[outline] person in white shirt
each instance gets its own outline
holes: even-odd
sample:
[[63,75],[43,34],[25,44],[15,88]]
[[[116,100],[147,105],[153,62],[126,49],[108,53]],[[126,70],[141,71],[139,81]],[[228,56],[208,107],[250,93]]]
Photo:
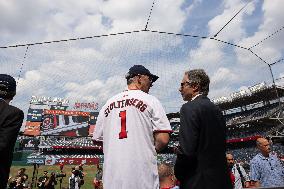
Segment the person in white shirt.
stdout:
[[69,189],[80,189],[80,187],[84,184],[83,175],[83,174],[80,169],[79,166],[74,167],[76,168],[72,168],[72,174],[69,178]]
[[163,149],[168,144],[169,138],[169,132],[171,132],[171,127],[164,110],[161,104],[157,98],[148,94],[149,90],[152,85],[159,77],[151,73],[148,69],[141,65],[135,65],[129,69],[129,71],[126,76],[128,88],[122,92],[109,99],[99,112],[93,136],[93,140],[97,141],[101,139],[103,140],[104,163],[103,168],[103,188],[106,189],[159,189],[159,180],[157,168],[157,152]]
[[233,155],[230,153],[226,153],[227,162],[228,166],[235,178],[234,185],[234,189],[243,189],[244,186],[246,188],[250,186],[250,181],[248,176],[244,169],[240,164],[235,162]]

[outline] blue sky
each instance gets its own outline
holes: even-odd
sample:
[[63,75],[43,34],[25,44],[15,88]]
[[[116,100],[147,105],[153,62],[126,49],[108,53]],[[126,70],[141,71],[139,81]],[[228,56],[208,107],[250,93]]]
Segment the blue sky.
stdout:
[[[160,99],[168,113],[178,111],[183,102],[178,91],[179,84],[183,76],[184,71],[195,68],[204,68],[211,78],[209,98],[217,98],[221,96],[228,96],[233,92],[264,81],[271,84],[271,78],[268,66],[248,51],[218,42],[214,40],[179,36],[142,31],[145,27],[153,1],[149,0],[104,0],[64,0],[54,3],[47,0],[34,1],[30,0],[0,0],[0,46],[4,46],[83,37],[139,30],[140,32],[127,34],[49,44],[30,46],[26,52],[26,47],[0,49],[0,67],[1,73],[9,73],[18,79],[18,94],[12,103],[26,111],[28,107],[28,101],[32,95],[68,98],[72,101],[89,102],[98,102],[101,107],[108,98],[121,91],[126,87],[124,76],[130,67],[135,64],[142,64],[161,77],[149,92]],[[255,1],[239,0],[210,1],[198,0],[187,1],[181,0],[155,0],[151,16],[147,26],[148,30],[196,35],[209,37],[213,37],[234,14],[247,3],[250,2],[246,7],[227,27],[222,30],[216,38],[225,41],[240,45],[249,48],[283,27],[284,14],[282,9],[284,5],[284,1],[278,0],[269,1],[253,0]],[[283,30],[251,49],[268,63],[272,63],[283,58],[284,50],[284,34]],[[284,76],[283,61],[272,67],[274,77],[279,78]],[[278,80],[278,84],[283,84],[283,80]]]

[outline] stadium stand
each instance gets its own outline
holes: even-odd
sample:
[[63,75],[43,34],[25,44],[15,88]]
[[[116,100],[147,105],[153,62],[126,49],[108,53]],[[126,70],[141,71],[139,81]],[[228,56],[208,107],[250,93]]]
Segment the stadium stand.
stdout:
[[85,138],[78,138],[67,140],[69,139],[65,137],[58,140],[44,140],[39,144],[39,148],[49,148],[58,149],[65,148],[70,149],[68,148],[79,149],[102,149],[102,146],[100,145],[95,145],[91,139],[92,138],[83,137]]
[[[228,151],[234,154],[236,160],[245,164],[248,164],[251,159],[258,153],[255,147],[255,140],[260,137],[267,137],[273,140],[281,138],[282,144],[273,144],[273,149],[280,157],[284,157],[284,149],[283,144],[284,132],[284,125],[279,120],[284,117],[283,114],[283,101],[284,91],[283,87],[277,86],[267,86],[265,82],[248,87],[248,91],[242,90],[231,94],[230,97],[222,97],[212,100],[222,111],[225,117],[226,123],[228,129],[227,134]],[[179,121],[179,113],[172,113],[167,115],[171,123],[172,128],[174,132],[171,135],[171,140],[169,144],[169,148],[167,152],[173,153],[178,146],[178,133],[180,124]],[[174,161],[176,156],[166,155],[162,155],[161,158],[164,161]]]
[[[255,140],[261,136],[270,138],[273,141],[281,142],[273,145],[273,149],[280,157],[284,157],[284,149],[283,144],[284,128],[279,119],[283,118],[283,105],[284,89],[281,87],[275,86],[267,86],[264,82],[248,88],[248,92],[243,90],[232,94],[228,97],[221,97],[215,100],[212,100],[222,111],[225,117],[228,130],[227,133],[227,137],[228,151],[234,154],[236,160],[245,164],[246,165],[257,152],[255,145]],[[103,162],[102,145],[101,143],[95,144],[94,145],[90,137],[79,137],[53,136],[45,135],[40,141],[37,152],[32,154],[28,158],[28,162],[32,159],[44,159],[46,164],[46,160],[54,160],[48,162],[56,164],[60,162],[73,161],[77,162],[76,159],[85,160],[90,159],[90,162]],[[167,149],[166,149],[158,155],[158,161],[173,164],[176,158],[175,151],[179,145],[178,136],[180,124],[179,113],[171,113],[167,115],[173,130],[169,144]],[[278,97],[277,98],[276,91],[277,90]]]

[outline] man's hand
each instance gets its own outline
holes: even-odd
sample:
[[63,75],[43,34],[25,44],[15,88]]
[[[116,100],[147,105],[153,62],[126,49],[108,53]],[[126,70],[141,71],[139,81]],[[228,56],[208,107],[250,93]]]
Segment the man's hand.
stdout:
[[167,145],[169,141],[169,137],[170,138],[168,133],[162,133],[156,132],[158,133],[154,133],[155,143],[155,148],[157,152],[158,152],[164,149]]

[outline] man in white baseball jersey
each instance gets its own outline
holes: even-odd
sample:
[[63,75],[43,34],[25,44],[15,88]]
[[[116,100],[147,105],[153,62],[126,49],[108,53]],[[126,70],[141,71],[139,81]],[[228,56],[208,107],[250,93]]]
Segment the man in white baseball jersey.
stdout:
[[128,89],[110,98],[100,111],[96,124],[93,136],[94,141],[103,138],[104,163],[103,170],[103,185],[104,189],[159,189],[159,180],[157,166],[156,151],[162,150],[167,144],[169,140],[169,132],[171,132],[171,127],[164,110],[157,98],[148,94],[149,90],[152,85],[158,78],[158,76],[151,74],[150,71],[141,65],[135,65],[129,69],[129,71],[126,76]]

